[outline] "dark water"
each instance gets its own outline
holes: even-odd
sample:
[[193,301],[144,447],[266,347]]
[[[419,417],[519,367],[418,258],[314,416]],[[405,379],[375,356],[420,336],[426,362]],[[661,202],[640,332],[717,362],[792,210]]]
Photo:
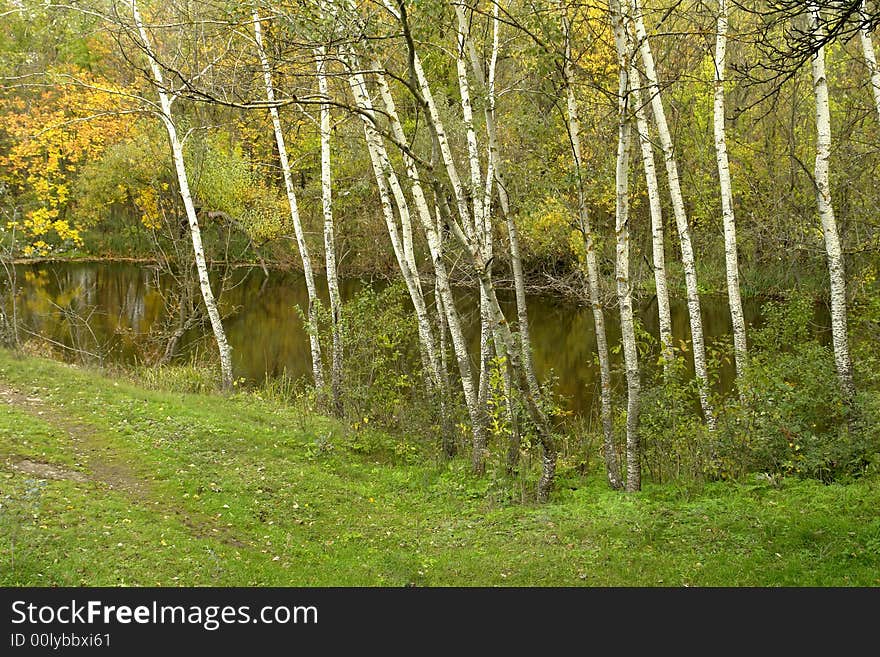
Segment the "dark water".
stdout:
[[[18,283],[21,289],[17,310],[27,328],[63,345],[89,351],[109,362],[130,363],[144,359],[145,339],[154,323],[162,320],[163,304],[161,288],[169,283],[157,283],[155,273],[148,266],[114,263],[53,263],[18,267]],[[257,381],[286,372],[294,376],[310,375],[309,343],[295,306],[306,307],[307,297],[303,276],[296,273],[273,272],[267,281],[259,269],[240,269],[235,272],[236,285],[223,293],[224,310],[230,314],[225,321],[237,376]],[[535,366],[541,380],[552,374],[558,379],[557,391],[567,398],[567,406],[577,414],[590,411],[598,388],[598,370],[595,364],[595,336],[590,309],[545,296],[531,296],[528,302]],[[702,301],[704,331],[709,342],[731,334],[726,297],[706,297]],[[687,309],[683,301],[672,303],[673,327],[676,340],[689,340]],[[189,331],[181,345],[184,359],[195,350],[212,350],[211,338],[198,331]],[[657,337],[656,304],[651,300],[638,309],[644,328]],[[479,328],[476,313],[468,311],[462,313],[476,354]],[[619,344],[620,334],[614,309],[606,313],[609,345]],[[744,309],[747,323],[760,323],[760,302],[747,300]],[[342,286],[343,299],[350,298],[368,282],[347,279]],[[727,364],[719,372],[719,384],[723,389],[731,386],[734,366]],[[475,295],[462,289],[460,309],[474,308]],[[509,317],[516,317],[512,294],[503,295]]]

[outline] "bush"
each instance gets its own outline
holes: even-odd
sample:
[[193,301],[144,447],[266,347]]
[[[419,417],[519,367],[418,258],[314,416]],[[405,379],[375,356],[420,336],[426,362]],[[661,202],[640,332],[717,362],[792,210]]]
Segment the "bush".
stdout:
[[826,481],[862,472],[872,452],[877,450],[876,412],[869,404],[870,396],[862,395],[851,401],[845,400],[839,387],[832,349],[813,336],[810,326],[813,318],[813,304],[805,297],[794,296],[786,303],[771,302],[765,309],[766,326],[753,334],[753,347],[749,363],[739,384],[739,396],[733,395],[721,409],[713,474],[723,477],[736,477],[755,472],[816,478]]
[[[396,434],[417,436],[423,442],[432,441],[439,433],[438,403],[428,397],[421,360],[416,319],[411,309],[408,294],[404,282],[395,282],[379,291],[369,284],[343,306],[343,405],[346,418],[356,431],[376,426]],[[328,365],[331,352],[331,324],[329,310],[322,306],[318,312],[322,350]]]

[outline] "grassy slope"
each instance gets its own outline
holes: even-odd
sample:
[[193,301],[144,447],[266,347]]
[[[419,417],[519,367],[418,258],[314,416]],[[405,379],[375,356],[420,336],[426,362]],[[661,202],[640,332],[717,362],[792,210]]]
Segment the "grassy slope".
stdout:
[[[637,496],[609,492],[600,478],[563,480],[551,503],[541,506],[493,502],[488,481],[469,477],[464,459],[445,466],[426,459],[414,464],[352,451],[353,436],[329,419],[302,415],[245,393],[226,398],[151,391],[46,360],[20,359],[0,350],[0,585],[562,585],[625,586],[880,585],[880,480],[873,476],[845,486],[786,480],[780,485],[711,484],[697,491],[653,485]],[[43,479],[22,471],[23,459],[57,465],[62,478]]]

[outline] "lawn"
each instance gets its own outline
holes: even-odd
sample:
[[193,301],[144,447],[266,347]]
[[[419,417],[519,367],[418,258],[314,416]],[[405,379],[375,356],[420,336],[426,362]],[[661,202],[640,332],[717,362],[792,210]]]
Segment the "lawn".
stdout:
[[880,578],[880,474],[830,485],[808,480],[755,478],[742,482],[647,485],[639,495],[609,491],[600,473],[584,477],[564,471],[549,504],[537,505],[522,491],[532,483],[492,473],[481,479],[469,474],[467,457],[444,462],[414,439],[385,436],[372,429],[355,431],[334,420],[248,392],[196,395],[146,389],[99,372],[0,351],[0,586],[203,586],[879,586]]

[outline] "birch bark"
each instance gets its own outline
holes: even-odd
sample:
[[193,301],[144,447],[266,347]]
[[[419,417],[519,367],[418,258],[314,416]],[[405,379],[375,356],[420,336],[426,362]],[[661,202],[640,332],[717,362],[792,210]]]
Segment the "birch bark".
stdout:
[[860,29],[860,39],[866,64],[868,69],[873,96],[879,119],[880,117],[880,67],[877,62],[872,40],[871,35],[868,29],[867,0],[863,0],[860,9],[860,17],[863,23]]
[[[825,61],[824,47],[820,47],[811,58],[811,67],[816,107],[817,142],[814,175],[818,208],[824,237],[830,282],[832,340],[836,367],[840,386],[845,399],[851,400],[855,393],[848,340],[845,272],[841,245],[832,203],[829,175],[829,164],[831,149],[831,125]],[[822,36],[821,14],[817,6],[810,2],[809,9],[812,34],[818,39]]]
[[728,9],[727,0],[719,0],[716,36],[713,117],[714,137],[721,198],[724,237],[728,300],[732,323],[736,372],[738,378],[742,378],[747,358],[746,330],[740,292],[736,228],[731,180],[727,150],[725,128],[725,92],[724,88],[728,23]]
[[696,267],[687,216],[681,191],[678,171],[671,134],[667,122],[653,56],[651,51],[639,1],[632,0],[633,19],[636,37],[651,100],[652,111],[664,156],[670,193],[680,244],[684,269],[695,373],[699,386],[700,402],[708,428],[713,431],[716,426],[715,414],[709,399],[709,387]]
[[652,264],[654,272],[655,286],[658,309],[659,333],[664,371],[668,372],[674,358],[671,314],[665,264],[665,246],[662,207],[653,149],[645,108],[642,102],[640,74],[635,66],[630,67],[630,82],[637,129],[648,196],[651,221],[652,243]]
[[[331,132],[331,113],[329,103],[322,103],[320,107],[321,177],[324,246],[325,250],[325,265],[332,320],[331,391],[334,414],[342,418],[344,409],[342,400],[343,372],[343,343],[342,306],[336,261],[334,220],[332,206]],[[326,69],[327,65],[326,47],[322,46],[316,50],[316,62],[319,93],[325,98],[329,98],[329,93]]]
[[[538,395],[539,388],[532,364],[524,281],[516,227],[508,207],[508,197],[503,186],[495,114],[495,80],[500,42],[500,2],[493,3],[492,29],[492,46],[486,74],[471,35],[471,25],[466,16],[462,5],[454,4],[458,27],[459,49],[457,64],[465,125],[469,128],[469,157],[473,190],[475,227],[482,227],[476,237],[481,243],[485,260],[491,265],[493,258],[493,197],[496,186],[499,194],[501,212],[505,220],[509,239],[511,267],[514,281],[521,355],[532,394]],[[495,337],[496,353],[501,356],[500,342],[502,338],[490,329],[491,317],[488,307],[488,300],[481,286],[480,291],[481,323],[480,383],[479,390],[481,404],[486,404],[489,390],[488,369],[491,353],[490,338]],[[474,131],[470,89],[465,58],[469,61],[470,69],[482,92],[488,149],[485,178],[481,180],[476,135]],[[520,449],[520,435],[513,380],[507,365],[504,370],[503,380],[510,434],[507,464],[508,471],[513,472],[518,461]],[[480,187],[482,185],[482,202],[478,207]]]
[[252,16],[256,43],[261,65],[272,124],[279,156],[291,218],[302,263],[308,298],[307,320],[308,324],[313,375],[316,388],[323,391],[325,382],[320,344],[317,333],[316,316],[317,293],[311,261],[299,212],[278,108],[274,106],[275,94],[270,64],[265,51],[262,33],[261,21],[257,11],[253,9]]
[[231,356],[231,348],[228,342],[210,282],[197,215],[191,194],[183,154],[183,146],[178,134],[173,118],[172,105],[175,98],[169,95],[151,42],[138,7],[137,0],[130,0],[134,20],[149,62],[151,72],[160,101],[161,113],[160,117],[167,131],[180,192],[188,221],[201,292],[208,314],[220,357],[223,389],[231,390],[233,380]]
[[[469,208],[466,195],[459,176],[444,127],[430,90],[430,86],[417,54],[410,30],[404,2],[394,7],[389,0],[385,0],[384,5],[401,24],[407,45],[411,90],[425,109],[427,122],[435,146],[439,151],[450,183],[461,222],[455,219],[446,207],[444,187],[434,175],[432,180],[435,190],[435,195],[444,220],[463,247],[467,250],[475,272],[488,299],[491,316],[502,342],[513,373],[519,379],[525,378],[520,352],[515,347],[509,325],[500,309],[481,243],[474,240],[465,233],[467,226],[471,225]],[[555,441],[545,417],[527,381],[521,380],[520,386],[530,412],[530,416],[536,425],[542,446],[542,474],[538,488],[538,500],[546,499],[554,481],[557,456]]]
[[629,78],[632,50],[623,10],[618,0],[611,0],[609,4],[617,54],[619,73],[619,93],[618,137],[616,175],[616,266],[617,292],[621,322],[622,341],[627,387],[626,453],[627,465],[626,490],[631,493],[641,489],[641,462],[639,428],[640,382],[629,270],[629,194],[628,184],[631,132],[630,83]]
[[566,90],[567,112],[566,121],[573,157],[577,182],[579,227],[584,237],[587,275],[587,291],[594,320],[600,375],[600,413],[603,429],[603,448],[608,482],[612,489],[622,488],[619,466],[614,444],[610,362],[605,325],[605,320],[601,297],[599,268],[594,237],[588,210],[582,171],[583,158],[581,145],[579,112],[574,89],[574,72],[572,62],[570,29],[567,18],[563,16],[564,54],[563,77]]
[[[411,192],[416,208],[416,213],[427,241],[435,273],[435,285],[439,295],[440,306],[447,324],[460,377],[466,407],[472,424],[473,438],[475,444],[481,444],[482,439],[475,435],[483,431],[482,425],[484,421],[481,415],[465,338],[459,313],[456,306],[444,260],[441,234],[428,205],[416,163],[408,154],[404,153],[403,158],[407,174],[411,184]],[[379,73],[377,77],[379,89],[385,111],[389,119],[395,139],[401,143],[406,143],[406,137],[402,127],[390,89],[383,74]],[[454,449],[453,443],[447,443],[447,454],[451,456]],[[373,64],[376,71],[382,71],[377,62]],[[441,322],[441,331],[445,334],[444,328]]]

